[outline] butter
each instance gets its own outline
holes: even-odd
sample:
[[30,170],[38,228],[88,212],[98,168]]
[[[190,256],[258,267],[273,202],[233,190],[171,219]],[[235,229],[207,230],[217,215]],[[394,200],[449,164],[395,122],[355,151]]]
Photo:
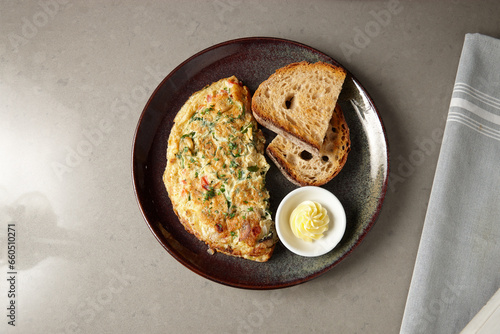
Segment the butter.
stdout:
[[311,201],[304,201],[294,209],[290,217],[290,224],[292,231],[295,236],[308,242],[322,238],[325,231],[328,230],[329,218],[327,210],[320,205],[319,203]]

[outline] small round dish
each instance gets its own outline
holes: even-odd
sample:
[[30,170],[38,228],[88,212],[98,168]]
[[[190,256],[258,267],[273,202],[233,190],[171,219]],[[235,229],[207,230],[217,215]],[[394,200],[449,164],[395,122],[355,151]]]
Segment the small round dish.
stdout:
[[[281,202],[278,207],[275,220],[276,224],[276,229],[280,240],[287,249],[298,255],[306,257],[314,257],[323,255],[329,252],[335,248],[341,240],[345,232],[346,226],[346,216],[345,211],[341,203],[335,195],[329,191],[320,187],[310,186],[298,188],[288,194]],[[327,210],[330,221],[328,230],[324,232],[324,236],[320,239],[309,242],[303,240],[295,236],[291,229],[289,220],[292,212],[299,204],[307,200],[314,201],[320,204]]]

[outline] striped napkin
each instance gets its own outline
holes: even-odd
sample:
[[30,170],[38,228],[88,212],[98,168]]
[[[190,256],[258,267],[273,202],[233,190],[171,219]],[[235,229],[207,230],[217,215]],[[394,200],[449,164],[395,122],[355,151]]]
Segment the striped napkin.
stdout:
[[455,334],[460,332],[488,301],[500,287],[500,40],[479,34],[467,34],[464,42],[435,175],[400,333],[424,333]]

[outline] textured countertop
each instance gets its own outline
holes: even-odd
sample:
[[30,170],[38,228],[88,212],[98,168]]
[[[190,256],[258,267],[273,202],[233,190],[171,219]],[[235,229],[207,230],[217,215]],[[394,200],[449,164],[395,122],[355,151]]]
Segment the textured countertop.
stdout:
[[[476,32],[500,38],[500,6],[497,1],[421,1],[289,1],[277,2],[232,0],[141,2],[43,0],[0,2],[0,246],[0,333],[398,333],[404,310],[459,58],[465,34]],[[214,283],[185,268],[164,250],[145,224],[134,195],[131,174],[131,148],[137,122],[147,100],[161,80],[185,59],[214,44],[247,36],[265,36],[289,39],[317,48],[346,66],[369,91],[382,117],[389,142],[391,170],[386,199],[377,222],[360,246],[336,267],[320,277],[300,285],[284,289],[264,291],[245,290]],[[15,252],[8,252],[9,235],[15,229]],[[9,308],[15,300],[14,323],[12,327]],[[13,270],[9,267],[9,254],[16,258]],[[8,281],[14,269],[14,287]]]

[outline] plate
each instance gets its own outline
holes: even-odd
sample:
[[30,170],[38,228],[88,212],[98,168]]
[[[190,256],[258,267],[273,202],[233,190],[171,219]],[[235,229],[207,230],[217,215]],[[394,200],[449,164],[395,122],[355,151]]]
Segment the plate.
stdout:
[[[330,270],[352,252],[366,236],[377,219],[386,193],[388,178],[388,149],[384,127],[373,101],[357,79],[346,68],[347,76],[338,101],[342,109],[351,133],[351,150],[343,170],[331,181],[322,187],[334,193],[343,204],[346,214],[346,228],[344,236],[336,248],[327,254],[317,257],[303,257],[290,252],[279,242],[272,257],[267,263],[259,263],[218,253],[210,255],[205,244],[186,232],[173,212],[171,203],[162,181],[166,160],[167,141],[175,115],[191,94],[209,84],[222,78],[234,75],[244,83],[253,93],[261,82],[268,78],[275,70],[290,63],[304,60],[310,62],[323,61],[344,67],[327,55],[306,45],[288,40],[263,37],[251,37],[227,41],[208,48],[190,57],[174,69],[158,86],[147,103],[138,121],[132,149],[132,174],[134,190],[139,207],[149,228],[160,244],[179,262],[194,272],[210,280],[233,287],[252,289],[270,289],[287,287],[306,282]],[[273,217],[281,200],[297,187],[288,181],[270,161],[271,167],[266,177],[266,182],[271,198],[270,203]],[[268,144],[275,134],[263,128]]]

